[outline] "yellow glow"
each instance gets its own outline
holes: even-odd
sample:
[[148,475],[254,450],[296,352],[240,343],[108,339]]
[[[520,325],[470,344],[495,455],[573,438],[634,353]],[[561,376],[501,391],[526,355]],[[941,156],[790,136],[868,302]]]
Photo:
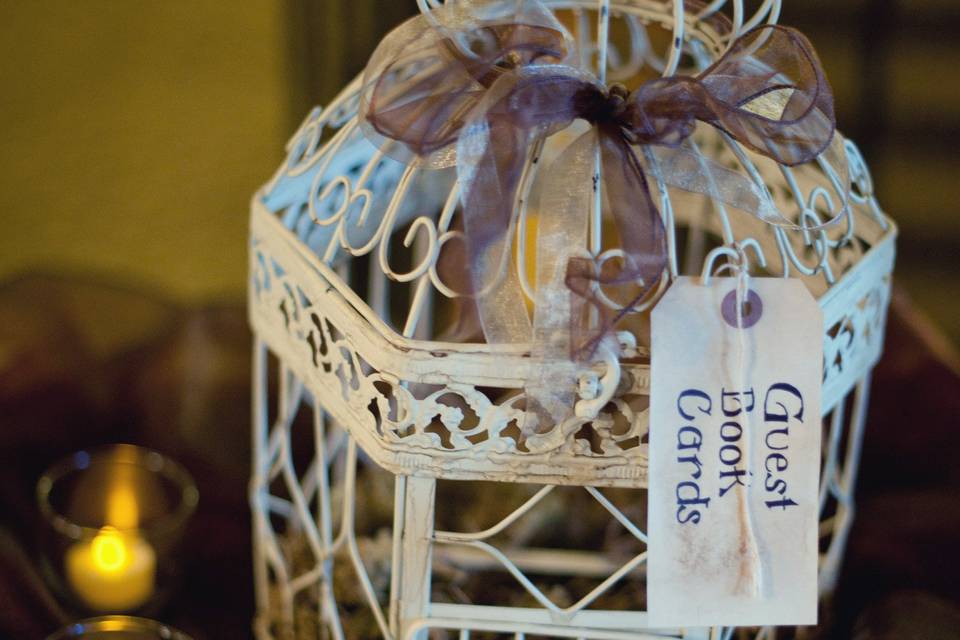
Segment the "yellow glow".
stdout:
[[139,522],[139,511],[136,494],[129,478],[124,477],[121,473],[112,483],[107,496],[106,515],[107,524],[122,530],[136,528]]
[[92,541],[91,548],[95,567],[99,570],[106,572],[115,572],[124,568],[128,562],[128,552],[126,542],[121,533],[112,527],[104,527]]
[[[537,254],[539,211],[531,208],[527,215],[525,228],[524,261],[523,267],[528,282],[535,292],[538,285],[537,262]],[[614,247],[610,240],[617,237],[617,232],[611,220],[605,219],[603,223],[602,237],[605,239],[604,250]],[[534,304],[533,299],[525,298],[528,312],[532,313]],[[515,262],[516,261],[519,244],[514,243],[513,248]]]

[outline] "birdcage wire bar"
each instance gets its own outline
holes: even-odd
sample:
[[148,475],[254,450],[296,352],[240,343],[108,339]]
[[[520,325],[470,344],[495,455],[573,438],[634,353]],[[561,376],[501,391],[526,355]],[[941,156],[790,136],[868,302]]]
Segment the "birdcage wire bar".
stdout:
[[[524,346],[451,343],[439,340],[438,310],[457,293],[442,281],[436,265],[444,243],[458,241],[459,190],[454,175],[397,163],[364,140],[356,121],[358,78],[324,109],[314,108],[290,141],[287,160],[251,201],[250,318],[254,331],[253,473],[251,483],[258,638],[357,637],[340,594],[345,580],[357,585],[350,607],[363,611],[371,633],[388,639],[437,637],[700,638],[775,638],[775,627],[747,631],[728,628],[649,630],[643,610],[596,610],[590,605],[624,581],[643,581],[647,539],[641,528],[606,496],[604,487],[645,493],[647,415],[642,399],[649,393],[649,365],[634,363],[649,353],[629,337],[599,364],[601,393],[591,419],[527,438],[511,427],[522,413],[522,389],[530,364]],[[893,263],[895,228],[876,203],[871,177],[854,143],[843,141],[851,189],[840,183],[842,172],[822,158],[815,167],[789,168],[762,161],[723,134],[700,127],[690,147],[702,157],[737,167],[798,221],[814,226],[849,205],[840,223],[829,229],[796,232],[770,227],[710,201],[687,203],[661,179],[653,150],[642,149],[670,240],[669,275],[722,273],[732,268],[803,280],[819,301],[825,315],[820,590],[828,594],[834,585],[853,515],[853,496],[871,369],[880,354]],[[766,0],[750,15],[741,0],[715,0],[692,11],[682,0],[550,0],[545,4],[566,12],[585,64],[595,63],[612,81],[630,77],[645,67],[666,75],[677,72],[686,54],[701,68],[720,55],[738,33],[779,18],[781,2]],[[498,536],[538,510],[562,487],[580,487],[640,548],[629,558],[610,558],[601,551],[497,546]],[[450,505],[436,503],[437,482],[491,480],[536,486],[527,499],[499,520],[475,531],[436,530],[435,522]],[[524,608],[433,601],[434,560],[476,570],[505,572],[538,605]],[[388,544],[374,545],[357,526],[357,508],[366,502],[357,476],[372,468],[386,469],[394,498]],[[515,260],[524,294],[534,298],[526,270],[528,220],[535,215],[528,196],[538,169],[528,164],[518,193]],[[531,575],[591,576],[596,586],[569,605],[556,604]],[[293,425],[309,412],[312,428],[311,461],[300,472]],[[599,196],[591,212],[591,251],[602,259],[616,258],[615,250],[603,251],[603,224]],[[720,10],[731,18],[735,31],[724,36],[708,30],[702,18]],[[612,20],[628,34],[625,49],[608,45]],[[647,31],[658,27],[671,34],[665,50],[657,51]],[[426,13],[441,3],[417,0]],[[548,141],[536,154],[556,152]]]
[[[350,577],[361,585],[365,604],[384,638],[415,637],[417,632],[432,629],[455,631],[463,638],[474,632],[524,633],[550,637],[612,638],[722,638],[733,631],[729,629],[696,629],[641,632],[646,626],[644,612],[589,610],[590,604],[622,578],[642,579],[645,550],[625,563],[606,556],[603,552],[529,548],[498,549],[493,539],[535,508],[557,488],[546,484],[501,519],[480,530],[459,532],[432,529],[434,480],[396,476],[391,555],[391,597],[386,603],[374,592],[355,528],[355,509],[362,497],[357,494],[358,447],[356,441],[312,403],[295,377],[282,370],[275,395],[279,416],[269,425],[263,408],[267,401],[267,346],[260,342],[255,353],[255,374],[263,383],[254,399],[258,412],[259,454],[267,476],[252,478],[250,499],[254,507],[256,575],[258,602],[257,634],[259,638],[297,637],[293,603],[297,593],[312,587],[317,593],[316,611],[330,638],[346,638],[331,586],[334,562],[352,567]],[[854,481],[869,384],[866,377],[824,417],[825,444],[821,486],[821,552],[820,587],[825,594],[832,590],[852,516]],[[426,602],[428,614],[401,621],[397,585],[406,567],[399,567],[399,558],[412,555],[429,562],[431,552],[475,570],[506,570],[540,604],[539,609]],[[593,590],[568,607],[557,606],[526,573],[603,578]],[[317,456],[302,476],[298,476],[290,455],[290,427],[294,413],[309,410],[316,430]],[[295,575],[271,522],[271,515],[279,515],[287,524],[286,534],[295,533],[308,541],[312,559]],[[582,487],[645,548],[646,534],[596,487]],[[411,510],[407,484],[412,481],[428,507]],[[403,549],[410,523],[427,536]],[[271,494],[271,477],[284,479],[285,496]],[[334,501],[340,502],[339,522],[334,526]],[[756,630],[758,640],[774,630]],[[278,595],[275,603],[264,598],[272,592]],[[423,584],[422,593],[430,593],[429,584]],[[333,477],[339,462],[339,477]],[[315,497],[316,507],[307,507]]]

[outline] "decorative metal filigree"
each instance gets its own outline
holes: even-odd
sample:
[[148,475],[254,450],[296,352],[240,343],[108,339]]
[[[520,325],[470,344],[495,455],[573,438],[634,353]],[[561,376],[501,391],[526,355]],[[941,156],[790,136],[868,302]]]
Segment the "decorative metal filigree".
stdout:
[[[446,249],[461,241],[459,190],[454,173],[400,164],[366,142],[356,123],[359,78],[325,109],[313,109],[290,141],[286,160],[252,202],[250,253],[250,320],[256,334],[253,476],[249,493],[253,512],[259,638],[381,636],[385,638],[470,637],[477,633],[582,638],[733,638],[734,629],[647,630],[641,606],[614,612],[594,608],[600,598],[622,583],[644,585],[645,533],[597,487],[633,492],[645,500],[649,385],[647,313],[657,297],[628,317],[623,351],[594,368],[601,383],[592,413],[532,434],[521,428],[525,410],[523,387],[531,366],[529,347],[443,342],[443,319],[453,320],[458,293],[436,268]],[[721,273],[736,265],[759,275],[801,278],[819,301],[824,313],[823,462],[821,488],[821,590],[828,593],[836,578],[852,516],[852,499],[871,370],[880,355],[893,261],[895,229],[877,205],[869,172],[853,142],[844,141],[850,185],[839,183],[844,168],[823,163],[791,169],[757,157],[710,127],[700,127],[691,141],[696,153],[750,177],[792,221],[816,224],[849,206],[839,225],[804,233],[769,226],[743,213],[669,187],[658,177],[655,156],[645,154],[651,185],[669,234],[669,276]],[[644,68],[667,74],[706,67],[736,36],[762,22],[777,22],[780,0],[766,0],[751,14],[740,0],[718,0],[694,7],[682,0],[548,0],[546,4],[566,12],[585,64],[595,63],[612,80],[625,80]],[[595,548],[571,552],[503,544],[504,534],[548,507],[559,485],[581,486],[631,544],[631,556],[613,556]],[[540,487],[502,519],[476,531],[437,531],[434,518],[461,505],[436,505],[437,482],[485,479]],[[528,607],[481,606],[434,601],[430,586],[444,566],[451,571],[504,570],[534,603]],[[534,296],[527,268],[530,235],[539,213],[530,198],[538,172],[534,162],[522,176],[514,254],[525,297]],[[596,577],[595,588],[571,603],[557,604],[536,579],[547,566],[559,574]],[[393,525],[370,532],[356,522],[371,492],[393,491]],[[291,433],[296,415],[309,409],[313,418],[312,450],[301,450]],[[268,354],[279,359],[276,420],[268,420]],[[599,205],[591,213],[598,259],[617,259],[616,250],[605,246]],[[735,26],[726,36],[709,31],[703,17],[723,9]],[[572,134],[559,133],[539,149],[539,156],[555,155]],[[617,47],[607,40],[611,23],[629,37]],[[749,634],[759,640],[773,637],[769,627]],[[296,469],[294,459],[313,458],[307,470]],[[483,483],[473,483],[477,501],[484,501]],[[667,30],[670,38],[649,38],[653,30]],[[425,12],[438,0],[417,0]]]

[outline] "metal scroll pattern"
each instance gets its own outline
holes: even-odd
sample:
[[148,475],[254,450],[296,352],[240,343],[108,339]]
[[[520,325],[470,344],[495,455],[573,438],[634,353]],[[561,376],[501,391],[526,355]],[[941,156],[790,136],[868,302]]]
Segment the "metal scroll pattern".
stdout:
[[[419,305],[427,305],[433,296],[457,297],[456,288],[442,279],[436,264],[448,244],[460,242],[458,190],[453,173],[402,165],[368,144],[356,122],[358,78],[329,107],[312,111],[289,142],[287,159],[258,197],[327,264],[370,255],[372,279],[411,287],[414,292],[429,288],[427,295],[409,295],[408,323],[414,317],[413,331],[428,331]],[[702,126],[692,140],[692,149],[701,156],[742,173],[771,195],[783,213],[800,225],[818,226],[850,204],[849,212],[837,226],[808,232],[769,227],[713,201],[688,205],[684,193],[666,186],[657,174],[657,159],[649,149],[644,149],[654,192],[669,232],[671,275],[700,272],[695,255],[677,241],[682,229],[691,228],[710,236],[710,242],[731,246],[753,239],[759,246],[758,255],[764,274],[803,278],[816,293],[834,284],[860,259],[887,225],[876,203],[869,174],[855,144],[845,140],[846,172],[822,159],[817,166],[784,167],[751,154],[727,136]],[[610,79],[626,78],[644,66],[669,74],[676,72],[684,51],[695,64],[684,72],[708,65],[725,47],[729,39],[708,31],[705,24],[683,13],[683,3],[627,3],[610,7],[614,22],[623,22],[629,37],[624,52],[612,46],[598,47],[585,6],[596,3],[554,3],[573,11],[575,32],[585,57],[607,59]],[[533,288],[525,268],[531,248],[527,232],[537,214],[529,196],[542,162],[528,165],[517,206],[518,218],[514,253],[524,294],[532,299]],[[741,2],[714,2],[701,11],[708,14],[732,6],[735,27],[740,33],[762,21],[777,21],[780,2],[765,2],[755,15],[746,15]],[[658,56],[651,47],[648,28],[672,29],[681,44]],[[615,248],[596,252],[599,260],[619,259]],[[372,298],[368,302],[380,315],[390,302]],[[376,291],[394,296],[384,284]],[[848,173],[850,185],[839,182]]]
[[[352,431],[362,430],[383,446],[401,451],[467,452],[472,456],[489,458],[490,453],[526,456],[558,451],[576,457],[618,460],[625,465],[645,462],[648,424],[645,389],[628,389],[612,400],[594,420],[572,419],[546,433],[524,436],[520,428],[524,413],[522,391],[517,388],[484,388],[452,381],[443,385],[416,383],[402,371],[377,371],[365,357],[364,345],[352,340],[323,310],[345,303],[322,289],[294,280],[291,266],[277,261],[265,243],[254,238],[252,312],[272,347],[283,352],[328,409],[351,419]],[[843,298],[842,313],[825,328],[825,410],[830,409],[873,363],[880,352],[889,293],[889,272],[851,292],[852,304]]]
[[375,435],[385,446],[453,452],[534,454],[559,451],[579,456],[627,456],[633,458],[644,455],[648,423],[645,396],[629,392],[613,399],[594,420],[573,419],[555,427],[550,432],[525,436],[521,430],[524,397],[520,389],[484,388],[453,382],[443,385],[429,385],[401,379],[402,372],[376,371],[364,357],[364,347],[348,338],[343,327],[337,326],[322,310],[343,302],[323,293],[309,294],[269,252],[265,243],[254,240],[252,256],[252,313],[268,327],[274,349],[278,338],[286,343],[292,366],[305,373],[311,389],[320,395],[322,404],[337,413],[353,417],[357,428]]

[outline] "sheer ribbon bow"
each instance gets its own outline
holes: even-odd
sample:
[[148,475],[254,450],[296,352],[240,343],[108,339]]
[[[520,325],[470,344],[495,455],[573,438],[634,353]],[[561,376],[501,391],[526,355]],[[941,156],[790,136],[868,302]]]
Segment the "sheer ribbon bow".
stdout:
[[[743,146],[790,167],[811,161],[824,151],[843,153],[834,139],[835,123],[831,91],[812,46],[799,31],[775,25],[760,26],[738,37],[715,63],[696,76],[675,76],[648,81],[630,93],[620,85],[606,86],[576,64],[571,38],[552,14],[536,0],[455,2],[407,21],[384,39],[367,66],[360,102],[360,122],[367,136],[390,156],[438,167],[456,165],[461,195],[469,291],[477,305],[484,334],[488,343],[531,343],[535,365],[526,386],[529,432],[566,419],[572,412],[578,362],[592,357],[617,322],[655,289],[667,267],[668,251],[664,224],[648,185],[647,169],[667,184],[706,195],[775,225],[797,227],[778,212],[765,190],[741,174],[708,161],[686,143],[699,121],[712,125]],[[511,253],[521,179],[525,165],[546,137],[566,128],[579,119],[592,125],[554,160],[542,180],[536,260],[537,281],[532,327]],[[588,252],[588,220],[595,189],[601,189],[604,209],[614,223],[619,244],[616,265]],[[605,291],[613,287],[629,292],[614,304]],[[648,145],[648,163],[642,162],[635,148]]]

